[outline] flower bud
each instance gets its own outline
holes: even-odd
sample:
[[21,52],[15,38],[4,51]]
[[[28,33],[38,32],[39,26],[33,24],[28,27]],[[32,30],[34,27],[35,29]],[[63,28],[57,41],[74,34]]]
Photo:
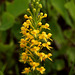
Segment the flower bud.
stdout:
[[40,15],[43,16],[43,13],[41,11]]
[[40,26],[43,24],[40,22],[37,24]]
[[29,7],[27,10],[28,11],[30,11]]
[[42,4],[39,4],[39,7],[42,8]]
[[29,16],[30,21],[32,18],[32,16]]
[[30,20],[25,21],[28,23],[26,24],[30,24]]
[[45,25],[48,29],[49,25],[47,22]]
[[47,17],[47,14],[45,12],[44,17]]
[[30,5],[33,7],[33,4]]
[[35,2],[35,0],[32,1]]
[[39,3],[40,2],[36,2],[37,6]]
[[24,18],[27,19],[29,17],[26,15],[24,15]]
[[37,9],[33,8],[33,12],[36,12],[36,10]]

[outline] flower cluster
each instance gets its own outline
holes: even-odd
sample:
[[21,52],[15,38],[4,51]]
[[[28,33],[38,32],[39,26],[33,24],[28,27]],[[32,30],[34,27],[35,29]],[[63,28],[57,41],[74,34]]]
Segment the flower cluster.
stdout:
[[[42,29],[46,29],[50,30],[49,25],[48,23],[47,23],[43,25],[42,24],[42,19],[47,17],[47,14],[43,14],[42,11],[39,15],[40,9],[41,7],[42,9],[42,4],[39,3],[40,0],[32,0],[31,7],[32,5],[32,13],[29,8],[27,10],[30,14],[32,16],[29,16],[25,14],[24,17],[26,20],[23,24],[21,28],[21,32],[23,35],[20,41],[20,46],[23,50],[23,54],[22,52],[20,59],[21,57],[20,62],[23,62],[24,64],[27,63],[31,66],[29,67],[24,69],[22,73],[25,74],[25,73],[27,74],[32,71],[36,71],[35,70],[40,72],[42,75],[45,71],[45,68],[39,64],[43,61],[45,61],[45,59],[48,59],[52,61],[52,59],[50,58],[52,55],[51,53],[45,54],[42,50],[43,47],[46,47],[49,51],[52,47],[50,46],[51,44],[50,40],[51,42],[52,40],[51,38],[52,34],[50,33],[47,34],[44,30],[43,32]],[[50,41],[48,41],[49,39]]]

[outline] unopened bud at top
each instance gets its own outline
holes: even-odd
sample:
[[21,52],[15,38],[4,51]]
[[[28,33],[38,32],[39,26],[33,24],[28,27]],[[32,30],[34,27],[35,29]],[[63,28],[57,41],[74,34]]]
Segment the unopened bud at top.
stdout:
[[39,4],[39,7],[42,8],[42,4]]
[[35,0],[32,1],[35,2]]
[[47,17],[47,14],[45,12],[44,17]]
[[39,1],[41,0],[37,0]]
[[48,29],[49,25],[47,22],[45,25]]
[[36,10],[37,9],[33,8],[33,12],[36,12]]
[[40,26],[43,24],[40,22],[37,24]]
[[26,23],[30,24],[30,20],[27,20]]
[[32,20],[32,16],[29,16],[29,19]]
[[36,2],[37,6],[39,3],[40,2]]
[[33,4],[30,5],[33,7]]
[[30,11],[29,7],[27,10],[28,11]]
[[27,19],[29,17],[26,15],[24,15],[24,18]]
[[41,11],[40,15],[43,16],[43,13]]

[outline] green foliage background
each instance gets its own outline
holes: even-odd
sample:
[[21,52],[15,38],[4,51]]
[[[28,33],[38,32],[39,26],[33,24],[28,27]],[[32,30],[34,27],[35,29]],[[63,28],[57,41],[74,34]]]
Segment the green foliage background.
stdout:
[[[46,30],[46,32],[51,32],[52,34],[52,38],[54,41],[52,43],[53,50],[51,51],[53,55],[52,57],[53,61],[54,62],[52,62],[48,60],[45,61],[46,66],[45,64],[46,71],[45,75],[74,75],[75,73],[75,0],[41,0],[43,7],[41,10],[43,12],[48,14],[48,17],[42,21],[43,23],[48,22],[50,25],[50,31]],[[25,65],[19,62],[19,59],[21,51],[22,51],[19,46],[19,43],[18,43],[22,35],[20,33],[20,28],[25,20],[23,16],[26,12],[27,14],[26,10],[29,6],[30,0],[0,0],[0,75],[21,75],[21,72],[25,66]]]

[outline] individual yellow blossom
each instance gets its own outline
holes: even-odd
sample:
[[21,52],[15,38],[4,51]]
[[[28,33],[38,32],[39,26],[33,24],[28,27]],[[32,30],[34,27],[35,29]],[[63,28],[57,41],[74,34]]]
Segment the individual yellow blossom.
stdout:
[[36,36],[39,32],[39,30],[34,30],[30,32],[35,36],[36,38]]
[[39,51],[40,47],[37,47],[35,46],[29,50],[33,51],[31,52],[37,53]]
[[25,68],[23,72],[21,73],[24,74],[26,73],[27,75],[30,71],[31,73],[30,66],[29,68]]
[[39,34],[39,39],[45,39],[43,40],[47,41],[46,37],[47,39],[47,35],[46,32],[42,32],[42,34]]
[[43,57],[44,62],[46,58],[47,60],[47,58],[52,61],[52,59],[50,58],[52,55],[50,52],[49,54],[45,54],[44,59]]
[[36,40],[32,39],[31,42],[31,46],[35,45],[39,45],[39,42]]
[[39,57],[41,61],[42,61],[45,55],[45,53],[41,52],[43,53],[37,53],[37,54]]
[[47,56],[48,59],[52,61],[52,59],[50,58],[52,55],[50,52]]
[[33,39],[33,37],[30,33],[26,33],[27,38],[29,39]]
[[28,57],[27,56],[27,55],[24,51],[22,54],[22,56]]
[[26,35],[26,31],[21,31],[21,32],[23,35],[24,37]]
[[49,38],[53,35],[51,33],[48,33],[47,38]]
[[29,30],[27,28],[23,27],[21,27],[21,32],[20,33],[24,34]]
[[21,57],[21,58],[20,62],[24,62],[24,65],[27,61],[28,60],[24,57]]
[[22,42],[20,45],[21,48],[24,48],[25,46]]
[[46,46],[49,51],[51,47],[50,46],[48,46],[52,44],[49,42],[45,43],[42,44],[45,48]]
[[38,64],[40,63],[32,62],[29,64],[31,65],[33,70],[35,70],[36,67],[40,65]]
[[29,62],[33,62],[32,58],[30,56],[28,60]]
[[49,29],[50,31],[49,24],[47,23],[44,25],[42,25],[42,28]]
[[25,39],[21,39],[21,43],[25,43]]
[[45,27],[48,28],[49,26],[48,22],[47,24],[46,22]]
[[45,72],[45,68],[43,67],[39,67],[41,68],[36,68],[39,72],[40,70],[41,75],[42,74]]
[[25,22],[23,24],[26,29],[26,27],[29,28],[29,24]]
[[20,62],[24,62],[24,64],[27,62],[28,56],[26,53],[22,53],[21,59]]
[[22,38],[20,41],[20,43],[23,43],[24,44],[28,42],[27,39]]
[[31,41],[34,46],[34,44],[37,45],[38,43],[38,41],[33,39]]
[[22,32],[23,31],[26,31],[25,27],[21,27]]

